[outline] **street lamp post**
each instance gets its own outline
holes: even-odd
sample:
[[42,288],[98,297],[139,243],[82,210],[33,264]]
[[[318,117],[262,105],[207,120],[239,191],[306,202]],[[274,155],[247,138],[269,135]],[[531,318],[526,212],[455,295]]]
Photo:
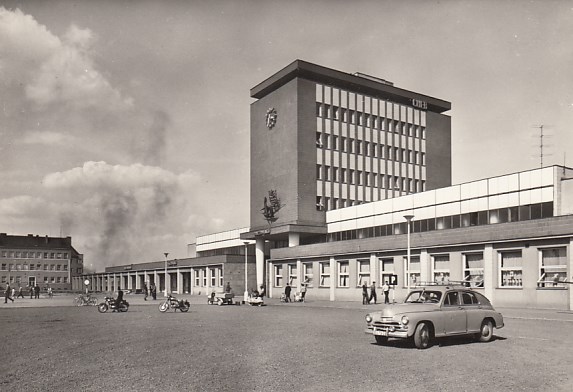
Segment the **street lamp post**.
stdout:
[[168,279],[167,270],[167,258],[169,254],[170,253],[166,253],[168,252],[164,253],[165,259],[165,265],[164,269],[165,283],[164,281],[165,287],[165,292],[164,294],[166,298],[168,295],[167,283]]
[[410,280],[411,256],[410,235],[410,228],[411,222],[414,217],[414,215],[404,215],[404,217],[407,221],[407,291],[409,294],[410,290],[410,284],[411,278]]
[[244,300],[246,304],[246,302],[248,298],[248,292],[247,279],[248,275],[247,273],[247,269],[248,263],[247,265],[248,259],[247,257],[248,253],[248,247],[249,243],[248,241],[244,241],[245,249],[245,257],[244,276],[244,283],[245,287],[244,294]]

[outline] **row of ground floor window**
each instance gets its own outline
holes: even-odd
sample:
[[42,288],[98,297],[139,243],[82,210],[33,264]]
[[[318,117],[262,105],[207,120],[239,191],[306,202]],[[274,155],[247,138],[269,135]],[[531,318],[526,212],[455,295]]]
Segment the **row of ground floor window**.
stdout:
[[[165,291],[167,282],[167,289],[168,293],[206,295],[214,291],[223,291],[223,287],[230,280],[225,280],[225,264],[214,265],[195,267],[171,268],[167,270],[167,280],[164,269],[149,270],[139,270],[122,272],[89,274],[73,280],[73,286],[75,290],[81,290],[86,288],[90,291],[101,292],[115,292],[118,288],[139,292],[154,285],[159,293]],[[237,292],[242,294],[244,289],[244,280],[231,282]]]
[[385,282],[391,282],[392,275],[398,275],[398,282],[391,293],[399,300],[405,296],[409,286],[430,283],[451,283],[462,282],[481,291],[498,306],[530,306],[564,308],[570,303],[568,278],[571,274],[571,260],[569,239],[564,243],[556,240],[515,244],[491,244],[433,249],[412,249],[408,272],[408,259],[405,251],[371,253],[348,256],[344,255],[291,260],[272,261],[269,266],[269,295],[277,297],[283,293],[287,283],[296,291],[301,289],[303,281],[308,281],[306,297],[327,300],[361,300],[363,283],[370,287],[373,283],[379,290]]

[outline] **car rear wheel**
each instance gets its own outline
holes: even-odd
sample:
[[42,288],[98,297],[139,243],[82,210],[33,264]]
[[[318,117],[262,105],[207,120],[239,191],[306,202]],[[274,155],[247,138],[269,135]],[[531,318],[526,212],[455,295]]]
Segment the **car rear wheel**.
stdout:
[[476,336],[477,340],[481,342],[488,342],[492,340],[493,336],[493,324],[491,320],[487,319],[482,322],[480,329],[480,331]]
[[380,345],[385,344],[388,342],[388,337],[376,335],[374,335],[376,342],[376,343]]
[[430,345],[431,334],[430,329],[427,323],[423,323],[418,324],[415,331],[414,336],[414,340],[415,346],[419,349],[427,349]]

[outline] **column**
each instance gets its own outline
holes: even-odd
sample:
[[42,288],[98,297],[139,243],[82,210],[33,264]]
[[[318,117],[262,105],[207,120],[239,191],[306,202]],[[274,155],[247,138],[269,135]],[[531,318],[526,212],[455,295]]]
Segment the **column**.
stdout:
[[330,260],[330,301],[335,301],[335,297],[336,279],[337,278],[336,273],[336,261],[334,257],[331,257]]
[[495,273],[495,265],[497,261],[495,251],[492,244],[486,244],[484,248],[483,256],[484,270],[484,295],[489,298],[492,303],[495,303],[494,292],[494,287],[496,287],[496,283],[497,281]]
[[431,258],[428,253],[427,249],[421,249],[420,254],[420,281],[423,282],[432,282],[433,280],[430,273],[431,267]]
[[265,240],[262,238],[257,238],[256,243],[256,275],[257,287],[264,283],[264,273],[265,259],[264,250]]
[[298,246],[300,243],[300,233],[294,232],[289,232],[289,247],[291,247]]
[[302,264],[301,259],[297,259],[297,264],[296,262],[297,268],[297,287],[296,291],[300,292],[302,288],[302,283],[304,279],[302,268]]
[[159,282],[159,280],[157,270],[155,270],[153,271],[154,277],[154,282],[157,291],[160,291]]
[[[205,292],[208,297],[211,291],[210,288],[210,279],[209,275],[210,273],[209,268],[207,265],[203,270],[204,278],[205,283],[206,282],[206,288]],[[212,290],[216,291],[215,289]]]
[[182,294],[184,290],[183,289],[183,275],[180,269],[178,267],[176,271],[177,281],[177,291],[175,291],[179,294]]
[[[380,279],[379,285],[382,285],[381,278],[381,276],[378,270],[378,266],[376,254],[372,253],[370,256],[370,279],[369,283],[379,281]],[[358,275],[360,271],[357,271]]]

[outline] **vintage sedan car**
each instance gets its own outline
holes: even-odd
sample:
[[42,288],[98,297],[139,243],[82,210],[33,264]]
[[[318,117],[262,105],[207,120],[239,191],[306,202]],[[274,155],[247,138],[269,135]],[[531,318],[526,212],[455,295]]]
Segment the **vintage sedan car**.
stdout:
[[365,332],[374,336],[378,344],[385,344],[389,338],[413,339],[415,346],[420,349],[428,348],[434,338],[461,335],[473,335],[478,341],[487,342],[493,338],[493,330],[504,326],[503,316],[495,310],[488,299],[482,294],[462,285],[430,285],[417,287],[409,293],[404,303],[387,305],[379,311],[366,314],[367,327]]

